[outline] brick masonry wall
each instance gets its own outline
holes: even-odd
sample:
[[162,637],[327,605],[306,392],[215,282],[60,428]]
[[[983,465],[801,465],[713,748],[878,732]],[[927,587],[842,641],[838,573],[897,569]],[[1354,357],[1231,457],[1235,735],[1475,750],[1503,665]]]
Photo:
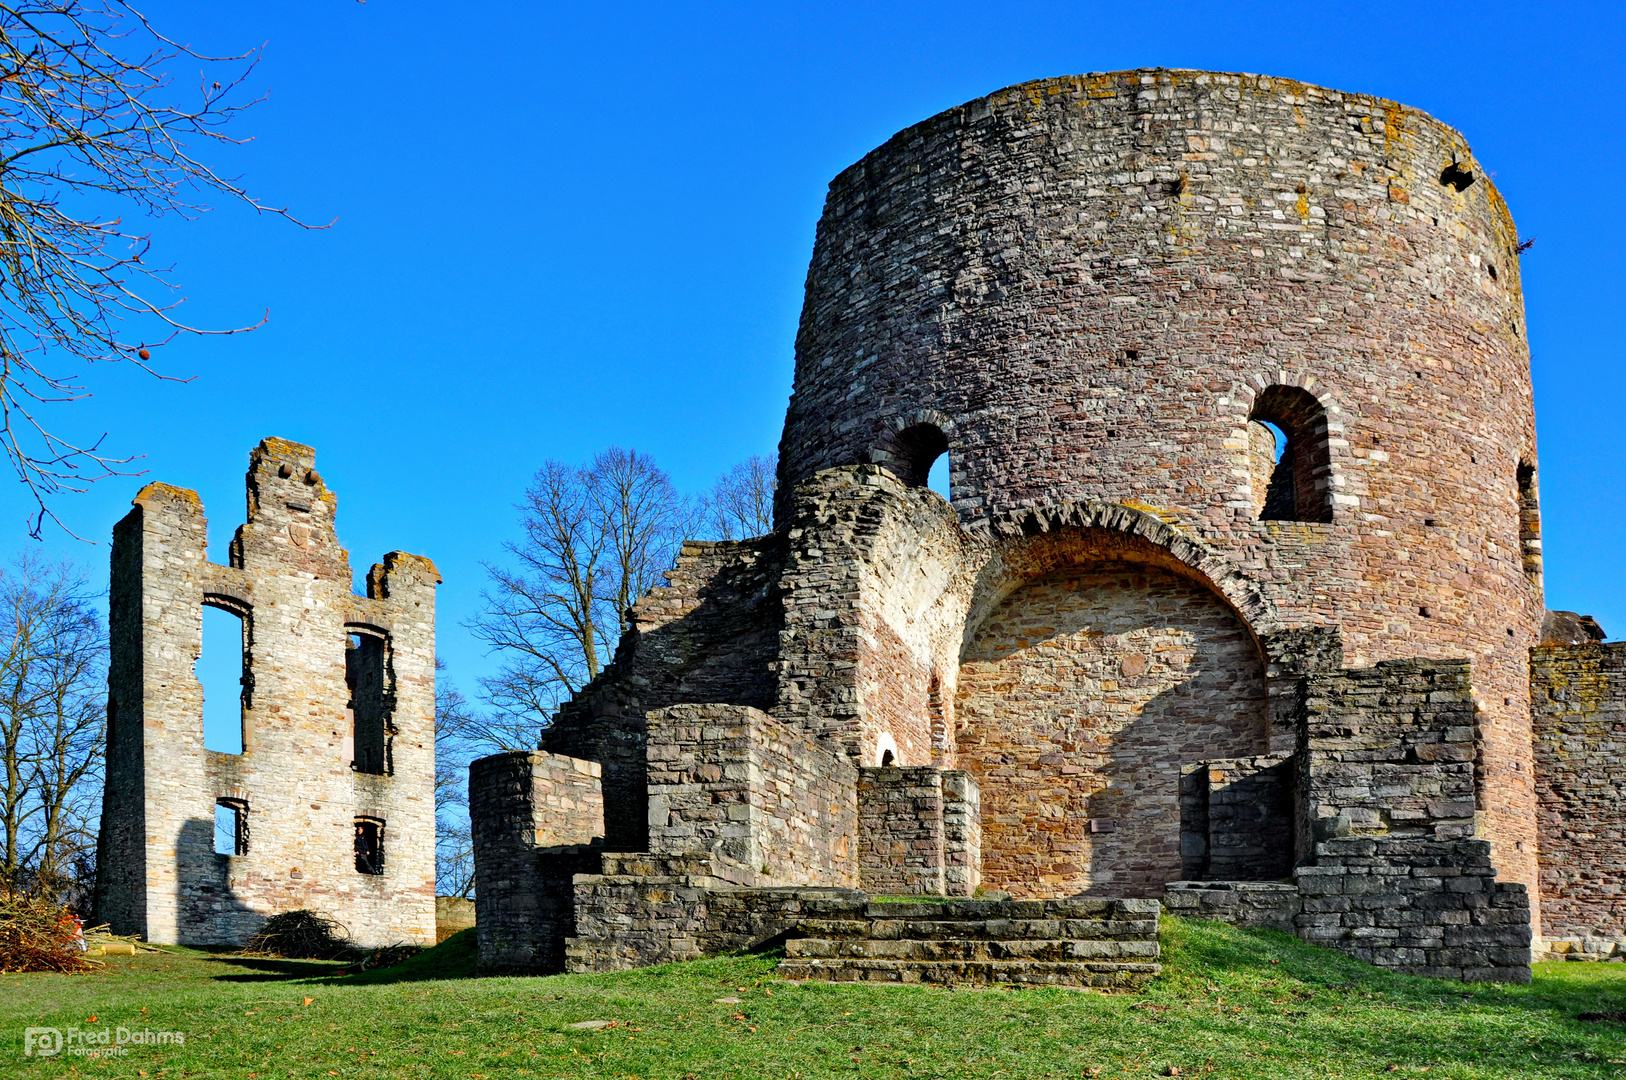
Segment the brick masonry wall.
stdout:
[[1293,809],[1295,782],[1293,755],[1265,755],[1238,759],[1217,759],[1194,771],[1202,787],[1204,858],[1200,874],[1215,879],[1239,881],[1263,881],[1287,877],[1295,862],[1295,837]]
[[882,895],[944,895],[946,867],[943,771],[930,767],[873,767],[858,770],[858,840],[861,888],[870,893]]
[[1118,562],[1059,568],[1014,589],[992,612],[966,649],[956,709],[958,763],[975,777],[981,791],[985,883],[1021,897],[1063,896],[1087,891],[1102,895],[1153,896],[1182,875],[1179,790],[1182,764],[1262,753],[1269,742],[1263,659],[1244,625],[1211,590],[1161,567]]
[[[906,423],[931,422],[947,437],[954,504],[966,521],[1067,500],[1144,506],[1215,548],[1265,588],[1288,625],[1338,625],[1354,666],[1410,657],[1473,657],[1482,709],[1484,824],[1501,871],[1533,886],[1537,877],[1526,658],[1542,617],[1539,565],[1525,566],[1517,478],[1519,463],[1537,464],[1515,225],[1463,136],[1422,113],[1389,101],[1258,76],[1151,70],[1027,82],[945,112],[904,131],[834,179],[819,226],[798,339],[795,384],[780,449],[781,493],[828,467],[880,460],[902,469],[897,434]],[[1325,463],[1312,479],[1331,510],[1331,521],[1258,521],[1260,467],[1250,449],[1250,411],[1272,385],[1305,392],[1320,413],[1307,437],[1325,437]],[[1531,500],[1525,533],[1539,520]]]
[[682,705],[651,712],[648,717],[648,778],[651,851],[659,855],[690,855],[712,858],[714,875],[741,885],[851,886],[857,882],[856,817],[856,772],[843,753],[748,706]]
[[[310,447],[268,438],[250,453],[247,522],[236,530],[225,565],[207,561],[205,512],[195,493],[160,483],[146,485],[114,532],[110,614],[112,648],[109,695],[113,734],[104,804],[97,905],[118,931],[165,943],[242,942],[269,914],[305,906],[330,913],[361,943],[434,942],[434,604],[439,575],[428,559],[393,551],[369,571],[366,596],[353,596],[348,556],[333,531],[338,500],[320,479]],[[192,669],[201,651],[201,610],[206,602],[243,615],[248,643],[242,755],[218,753],[203,747],[202,689]],[[345,664],[350,633],[364,633],[384,642],[380,703],[387,702],[388,722],[376,744],[384,772],[358,772]],[[216,855],[213,808],[222,797],[247,807],[248,853]],[[384,874],[356,871],[355,820],[364,816],[384,822]]]
[[[1619,952],[1626,953],[1626,643],[1565,646],[1532,649],[1532,705],[1535,727],[1536,772],[1541,815],[1542,937],[1549,939],[1577,939],[1576,954],[1588,955],[1579,945],[1593,939],[1613,940]],[[1592,956],[1604,950],[1593,946]]]

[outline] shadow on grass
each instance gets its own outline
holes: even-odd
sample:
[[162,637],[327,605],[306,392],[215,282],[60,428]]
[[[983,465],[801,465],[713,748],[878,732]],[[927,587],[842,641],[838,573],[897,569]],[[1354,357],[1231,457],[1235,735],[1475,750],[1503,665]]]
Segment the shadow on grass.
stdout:
[[443,942],[387,968],[334,977],[331,971],[316,976],[335,986],[379,985],[415,981],[473,978],[476,974],[477,958],[477,942],[475,928],[469,928],[450,936]]
[[328,961],[301,960],[237,955],[211,956],[208,962],[232,965],[247,971],[219,974],[211,977],[216,981],[245,983],[317,978],[332,975],[340,965]]

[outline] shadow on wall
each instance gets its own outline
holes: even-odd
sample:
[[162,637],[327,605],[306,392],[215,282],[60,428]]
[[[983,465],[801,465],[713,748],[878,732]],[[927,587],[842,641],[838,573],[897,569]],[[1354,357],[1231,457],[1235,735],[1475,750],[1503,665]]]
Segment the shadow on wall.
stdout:
[[215,822],[199,818],[189,818],[183,823],[176,842],[177,918],[177,938],[184,945],[222,944],[239,945],[247,941],[265,921],[265,916],[243,905],[234,894],[230,885],[232,856],[215,853]]
[[984,883],[1027,899],[1087,894],[1129,897],[1160,896],[1163,884],[1183,877],[1181,775],[1193,763],[1266,754],[1269,743],[1264,664],[1253,639],[1235,613],[1204,585],[1158,567],[1123,562],[1066,566],[1030,580],[1000,603],[964,653],[959,683],[957,733],[960,766],[977,776],[982,797]]

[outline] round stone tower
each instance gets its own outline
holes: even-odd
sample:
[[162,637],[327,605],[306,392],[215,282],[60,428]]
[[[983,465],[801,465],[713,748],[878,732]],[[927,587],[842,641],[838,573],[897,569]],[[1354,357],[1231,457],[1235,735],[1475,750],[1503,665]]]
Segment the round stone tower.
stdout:
[[1480,821],[1502,875],[1537,888],[1527,660],[1543,613],[1533,411],[1515,229],[1504,203],[1458,132],[1395,102],[1260,76],[1145,70],[1028,82],[957,107],[904,131],[835,178],[819,227],[798,340],[794,389],[780,450],[781,493],[823,468],[871,461],[918,485],[946,450],[953,502],[963,522],[1021,507],[1090,500],[1131,505],[1210,545],[1261,586],[1288,622],[1340,628],[1349,667],[1408,657],[1471,659],[1480,715]]

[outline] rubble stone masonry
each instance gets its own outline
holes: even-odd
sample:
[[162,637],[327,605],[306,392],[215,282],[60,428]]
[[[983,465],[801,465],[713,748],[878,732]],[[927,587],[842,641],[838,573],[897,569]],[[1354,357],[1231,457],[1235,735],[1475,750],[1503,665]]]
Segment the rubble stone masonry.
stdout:
[[1532,649],[1532,692],[1541,835],[1542,936],[1551,942],[1562,941],[1578,955],[1606,957],[1626,954],[1626,643],[1597,643]]
[[[241,943],[270,914],[301,907],[327,911],[363,945],[435,941],[434,690],[436,568],[428,559],[392,551],[367,574],[367,596],[353,595],[349,559],[333,531],[338,502],[316,471],[312,449],[269,437],[250,453],[247,520],[233,535],[224,565],[207,560],[204,508],[195,493],[160,483],[146,485],[114,532],[110,597],[109,749],[98,866],[97,911],[116,930],[160,943]],[[201,686],[195,675],[204,605],[224,608],[244,619],[241,755],[204,748]],[[215,853],[216,802],[236,808],[245,826],[238,854]],[[375,873],[358,870],[357,828],[364,819],[382,834],[382,864]]]

